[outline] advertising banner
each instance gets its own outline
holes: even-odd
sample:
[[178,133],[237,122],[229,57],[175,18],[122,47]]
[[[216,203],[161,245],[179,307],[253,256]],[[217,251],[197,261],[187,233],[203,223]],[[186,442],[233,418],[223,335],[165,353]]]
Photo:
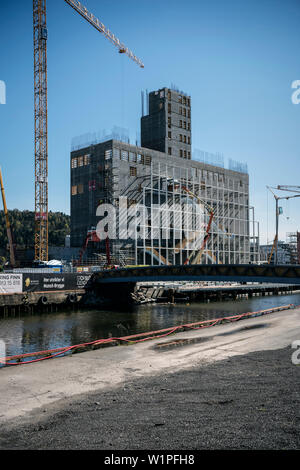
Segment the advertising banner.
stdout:
[[5,274],[0,274],[0,293],[22,293],[23,280],[22,279],[23,275],[19,273],[13,274],[15,273],[9,273]]
[[92,274],[76,273],[63,273],[65,274],[57,273],[35,273],[31,273],[25,274],[24,272],[23,279],[23,292],[34,292],[53,291],[72,290],[83,289],[90,278]]

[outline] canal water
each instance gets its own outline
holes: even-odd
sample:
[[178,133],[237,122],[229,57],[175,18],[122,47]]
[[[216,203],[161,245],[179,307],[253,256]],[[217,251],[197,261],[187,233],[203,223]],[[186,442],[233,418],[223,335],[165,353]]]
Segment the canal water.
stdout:
[[179,303],[174,305],[148,304],[133,307],[131,311],[82,310],[37,314],[24,314],[13,317],[0,318],[0,344],[5,344],[6,356],[51,349],[78,344],[108,337],[116,337],[161,329],[178,325],[254,311],[290,304],[300,305],[300,294],[298,294],[258,297],[203,303],[198,302],[189,304]]

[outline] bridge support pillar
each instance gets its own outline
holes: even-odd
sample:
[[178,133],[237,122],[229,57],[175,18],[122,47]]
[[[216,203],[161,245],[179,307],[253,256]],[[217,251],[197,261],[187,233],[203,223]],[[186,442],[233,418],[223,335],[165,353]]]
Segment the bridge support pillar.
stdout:
[[87,298],[86,303],[89,304],[89,298],[91,298],[93,304],[105,305],[115,307],[125,307],[131,305],[133,301],[131,294],[134,293],[136,286],[136,282],[129,282],[127,283],[93,284],[91,285],[87,294]]

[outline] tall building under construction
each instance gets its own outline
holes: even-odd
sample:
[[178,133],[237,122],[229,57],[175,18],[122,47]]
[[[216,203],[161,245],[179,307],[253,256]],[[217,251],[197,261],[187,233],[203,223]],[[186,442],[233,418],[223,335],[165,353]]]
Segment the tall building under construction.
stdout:
[[[117,219],[116,229],[109,241],[110,253],[119,259],[119,264],[148,265],[152,264],[227,263],[241,264],[259,261],[258,235],[253,233],[254,221],[250,221],[249,192],[249,176],[243,169],[233,170],[192,159],[191,142],[191,97],[178,90],[163,88],[148,94],[147,114],[141,117],[141,147],[113,139],[79,148],[71,152],[71,246],[82,247],[90,230],[94,230],[103,218],[97,210],[102,204],[111,204]],[[105,243],[103,239],[92,248],[92,252],[105,251]]]

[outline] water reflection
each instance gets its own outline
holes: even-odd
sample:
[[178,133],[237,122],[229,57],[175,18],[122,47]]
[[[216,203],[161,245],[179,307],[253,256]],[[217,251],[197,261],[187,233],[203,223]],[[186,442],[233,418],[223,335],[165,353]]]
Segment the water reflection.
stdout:
[[149,304],[134,307],[131,311],[70,311],[46,314],[22,315],[12,318],[0,318],[0,340],[6,341],[6,355],[12,355],[50,349],[92,341],[100,338],[115,337],[156,330],[193,322],[275,307],[292,303],[296,305],[300,304],[300,294],[278,296],[256,297],[249,299],[204,303],[179,304],[173,305]]

